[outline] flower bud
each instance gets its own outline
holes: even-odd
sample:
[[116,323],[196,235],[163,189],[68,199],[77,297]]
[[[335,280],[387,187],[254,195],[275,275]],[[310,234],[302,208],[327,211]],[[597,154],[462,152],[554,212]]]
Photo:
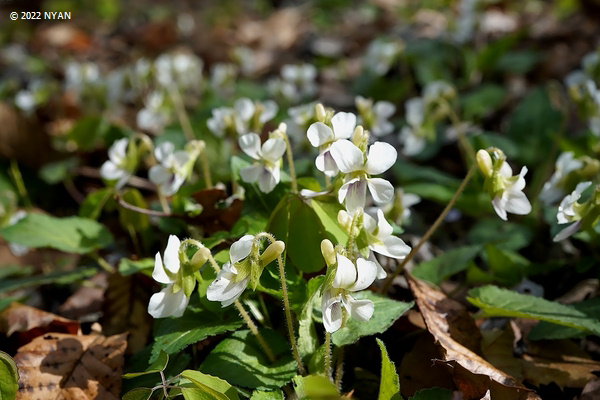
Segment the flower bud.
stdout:
[[317,121],[322,122],[324,123],[327,117],[327,114],[323,104],[319,103],[317,103],[315,107],[315,112]]
[[268,246],[265,250],[260,257],[260,263],[262,267],[267,265],[281,255],[285,249],[285,243],[282,241],[276,241]]
[[352,223],[352,218],[350,214],[346,211],[344,210],[339,210],[337,218],[338,222],[343,229],[348,233],[350,233],[350,231]]
[[193,256],[191,260],[191,264],[194,270],[197,270],[203,266],[209,259],[211,255],[211,253],[209,249],[205,247],[201,247],[203,248],[199,248]]
[[485,176],[488,177],[492,175],[493,169],[493,165],[491,157],[487,150],[480,149],[476,155],[476,159],[479,167]]
[[327,265],[328,266],[334,265],[337,261],[336,260],[336,255],[334,247],[331,241],[327,239],[324,239],[321,243],[321,250]]

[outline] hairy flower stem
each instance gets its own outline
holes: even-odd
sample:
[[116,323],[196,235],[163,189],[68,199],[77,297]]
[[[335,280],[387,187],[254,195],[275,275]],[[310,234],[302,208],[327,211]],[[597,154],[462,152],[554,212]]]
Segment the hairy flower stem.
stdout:
[[287,157],[289,166],[289,170],[291,179],[291,186],[293,194],[298,192],[297,180],[294,161],[293,158],[293,154],[291,146],[288,135],[285,132],[282,136],[284,141],[285,141]]
[[[282,287],[282,292],[287,325],[288,327],[288,332],[290,343],[292,347],[293,354],[297,364],[299,373],[304,376],[305,370],[299,353],[294,331],[290,305],[289,302],[289,297],[288,290],[285,278],[285,272],[283,258],[280,254],[277,258],[277,262],[279,269],[280,278]],[[255,238],[255,240],[259,240],[264,237],[272,244],[276,241],[273,236],[265,232],[258,234]]]
[[406,264],[414,257],[421,247],[431,236],[437,229],[455,203],[459,196],[461,194],[477,168],[477,163],[474,163],[463,180],[453,197],[433,224],[418,243],[404,259],[400,265],[393,272],[387,279],[381,289],[381,293],[387,293],[395,277],[401,272],[402,272]]
[[213,186],[212,178],[210,172],[209,162],[208,158],[206,154],[206,148],[205,148],[201,151],[200,156],[201,164],[203,175],[205,182],[206,188],[212,188]]
[[263,349],[272,364],[275,362],[275,358],[270,348],[258,330],[256,326],[242,305],[239,300],[235,300],[234,303],[239,312],[249,328],[256,338],[260,345]]
[[164,213],[170,214],[171,212],[171,210],[167,200],[165,196],[159,190],[158,192],[158,196],[161,207]]
[[[335,379],[335,384],[339,391],[341,389],[341,385],[343,373],[344,351],[344,346],[338,347],[338,352],[336,368]],[[342,309],[342,323],[341,328],[345,327],[347,319],[347,313],[346,309]]]
[[195,136],[181,96],[178,88],[174,87],[169,87],[169,93],[173,101],[176,113],[184,134],[187,140],[190,141],[195,139]]
[[331,184],[331,180],[329,176],[327,175],[325,175],[325,188],[328,188]]
[[325,372],[325,376],[329,379],[331,379],[331,333],[327,332],[325,334],[325,343],[324,345],[325,349],[324,368]]
[[348,254],[349,255],[353,254],[354,244],[355,238],[354,231],[356,227],[356,225],[362,211],[361,208],[354,213],[351,224],[350,229],[349,237],[347,243],[346,250]]

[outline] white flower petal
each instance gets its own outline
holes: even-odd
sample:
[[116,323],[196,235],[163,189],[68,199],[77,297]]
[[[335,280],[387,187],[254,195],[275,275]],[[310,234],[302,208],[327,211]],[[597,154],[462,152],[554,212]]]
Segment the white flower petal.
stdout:
[[270,193],[275,187],[278,184],[280,176],[280,171],[278,167],[271,169],[267,168],[263,168],[259,177],[258,182],[259,190],[264,193]]
[[532,208],[530,203],[526,196],[523,192],[519,192],[515,193],[510,193],[508,197],[506,202],[505,207],[506,212],[509,212],[514,214],[523,215],[529,214]]
[[254,235],[245,235],[239,239],[239,240],[232,244],[230,251],[230,259],[233,264],[235,264],[244,259],[251,253],[252,246],[254,239]]
[[245,121],[250,120],[253,116],[255,112],[255,108],[254,104],[250,99],[246,98],[242,98],[235,101],[234,108],[238,115]]
[[391,102],[385,101],[379,101],[375,103],[373,107],[373,111],[377,117],[382,118],[388,119],[390,117],[396,112],[396,107]]
[[345,201],[346,208],[348,212],[353,213],[360,208],[364,208],[366,201],[366,192],[367,186],[365,181],[361,179],[353,179],[351,184],[347,186],[347,192],[346,196]]
[[150,168],[148,172],[148,176],[151,182],[158,186],[161,186],[166,184],[173,179],[173,173],[163,166],[161,165],[155,165]]
[[377,265],[373,262],[360,258],[356,260],[357,276],[356,281],[352,286],[348,287],[348,290],[353,291],[358,291],[363,290],[367,288],[372,284],[376,277],[378,272]]
[[163,163],[174,153],[174,146],[173,142],[165,141],[155,148],[155,156],[158,162]]
[[376,252],[385,256],[397,259],[404,259],[406,255],[410,253],[411,249],[403,240],[397,237],[393,236],[388,236],[383,240],[381,244],[375,244],[368,246],[372,251]]
[[284,140],[280,138],[271,138],[266,140],[262,147],[262,158],[273,163],[277,162],[282,157],[286,150],[286,146]]
[[249,133],[241,136],[238,141],[240,147],[246,154],[254,159],[259,160],[261,159],[261,141],[259,136],[255,133]]
[[355,265],[346,257],[337,253],[337,268],[333,283],[333,288],[347,288],[353,285],[356,281],[357,273]]
[[343,316],[341,305],[341,301],[340,296],[332,297],[330,291],[326,291],[323,295],[322,304],[322,309],[323,321],[324,327],[326,331],[331,333],[337,331],[341,327]]
[[371,251],[369,255],[369,261],[371,261],[375,263],[377,267],[377,274],[376,279],[380,280],[386,278],[387,274],[385,270],[378,261],[373,251]]
[[242,168],[240,171],[240,176],[243,181],[247,183],[253,183],[257,181],[265,168],[262,164],[259,164],[251,166]]
[[339,170],[335,161],[331,155],[329,148],[318,155],[315,161],[315,164],[318,170],[323,172],[326,175],[332,177],[338,174]]
[[338,112],[332,117],[331,122],[333,129],[335,139],[346,139],[350,138],[353,133],[356,126],[356,115],[350,113],[342,112]]
[[502,196],[497,196],[492,200],[492,204],[498,216],[505,221],[507,220],[507,213],[505,208],[506,204],[506,200],[503,200]]
[[367,180],[368,187],[375,203],[379,204],[383,204],[388,202],[392,200],[394,193],[394,189],[390,182],[384,179],[380,178],[372,178]]
[[369,149],[365,169],[368,174],[373,175],[380,174],[386,171],[396,162],[397,156],[397,151],[393,146],[385,142],[376,142],[369,147]]
[[129,138],[121,138],[123,139],[116,140],[111,146],[108,151],[108,156],[110,160],[118,164],[125,159],[126,155],[127,147],[129,142]]
[[175,274],[179,271],[180,267],[179,251],[181,243],[178,237],[174,235],[170,235],[168,241],[164,254],[164,265],[171,273]]
[[332,129],[328,126],[320,122],[315,122],[308,127],[307,133],[307,137],[309,141],[313,147],[319,147],[325,144],[332,142],[335,138]]
[[377,224],[378,229],[378,233],[377,237],[381,239],[385,238],[393,234],[393,228],[386,219],[382,209],[378,209],[377,212],[378,221]]
[[112,161],[108,160],[102,164],[100,171],[101,176],[105,179],[110,181],[120,179],[128,173],[123,169],[122,169]]
[[362,151],[349,140],[338,140],[331,145],[330,150],[331,155],[335,161],[337,166],[342,172],[347,173],[362,170],[364,166],[364,159]]
[[164,268],[161,257],[159,252],[157,252],[155,258],[155,264],[152,276],[154,280],[160,283],[169,284],[173,283],[173,281],[167,274]]
[[176,293],[172,293],[172,285],[170,285],[165,288],[151,297],[148,307],[148,313],[155,318],[163,318],[172,316],[174,317],[178,317],[182,316],[189,302],[189,298],[186,297],[183,289]]
[[347,296],[343,299],[344,305],[352,317],[353,318],[365,322],[369,320],[372,316],[374,312],[374,303],[370,300],[354,300],[351,296]]
[[554,242],[558,242],[563,240],[571,236],[577,232],[581,227],[582,223],[582,220],[578,220],[560,231],[553,239]]
[[211,301],[220,301],[222,306],[225,307],[233,303],[243,292],[247,286],[250,277],[249,276],[245,279],[239,282],[235,282],[236,274],[231,271],[235,271],[235,270],[230,263],[226,263],[216,278],[207,289],[207,299]]

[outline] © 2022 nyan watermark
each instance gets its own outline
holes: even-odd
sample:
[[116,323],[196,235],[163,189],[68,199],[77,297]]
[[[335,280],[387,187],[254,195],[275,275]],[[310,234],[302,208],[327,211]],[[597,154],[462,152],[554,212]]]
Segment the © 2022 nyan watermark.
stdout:
[[18,12],[14,11],[10,13],[10,19],[13,20],[69,20],[73,17],[70,11],[56,11],[58,12],[48,11],[44,12],[40,11],[22,11]]

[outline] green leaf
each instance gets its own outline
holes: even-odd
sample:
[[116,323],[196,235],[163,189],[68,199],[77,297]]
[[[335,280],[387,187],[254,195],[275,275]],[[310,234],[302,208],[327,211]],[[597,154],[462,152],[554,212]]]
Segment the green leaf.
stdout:
[[[476,222],[467,235],[468,241],[474,244],[485,244],[489,243],[494,244],[498,249],[518,250],[526,246],[530,243],[533,236],[531,230],[522,225],[501,220],[496,217],[492,219],[484,219]],[[556,212],[554,209],[554,219],[556,219]]]
[[153,268],[155,260],[151,258],[145,258],[138,260],[132,260],[124,258],[119,262],[118,269],[119,273],[123,276],[131,275],[145,270],[149,270]]
[[242,326],[243,322],[237,313],[231,312],[225,314],[221,317],[210,312],[206,311],[197,312],[187,311],[182,317],[176,318],[168,318],[162,321],[155,334],[155,342],[152,348],[152,355],[149,361],[153,362],[157,359],[162,349],[169,354],[177,353],[189,345],[195,343],[208,337],[234,330]]
[[414,302],[407,303],[394,300],[376,294],[370,291],[358,292],[354,297],[356,299],[366,299],[371,300],[374,304],[374,313],[372,317],[368,322],[364,322],[351,318],[348,319],[346,326],[333,333],[332,338],[333,343],[337,346],[342,346],[354,343],[362,337],[384,332],[399,318],[409,309],[414,305]]
[[482,309],[484,317],[510,317],[535,319],[554,323],[587,331],[600,336],[600,322],[596,318],[585,313],[572,306],[562,304],[536,297],[517,293],[506,289],[502,289],[495,286],[484,286],[470,290],[468,300],[476,306]]
[[462,107],[464,111],[464,120],[469,121],[478,120],[490,114],[502,105],[503,102],[506,95],[506,91],[502,86],[493,84],[483,84],[471,92],[463,96],[462,101]]
[[423,389],[415,393],[415,395],[408,400],[452,400],[452,393],[450,390],[438,388],[430,388],[426,389]]
[[86,116],[79,119],[67,135],[67,140],[77,145],[78,148],[84,150],[91,150],[98,144],[98,140],[104,136],[109,128],[108,122],[99,116]]
[[14,225],[0,229],[0,235],[10,242],[20,244],[31,248],[46,247],[54,248],[65,252],[83,254],[105,247],[113,242],[112,234],[102,225],[94,220],[77,217],[59,218],[46,215],[29,213],[27,216]]
[[271,215],[267,228],[276,238],[285,242],[287,255],[292,264],[299,270],[305,272],[316,272],[321,270],[326,265],[320,250],[320,244],[323,239],[328,238],[319,218],[313,209],[300,197],[294,194],[289,194],[283,197]]
[[200,367],[200,371],[220,377],[235,385],[251,388],[271,390],[279,388],[287,383],[296,375],[297,367],[289,348],[289,342],[276,332],[269,330],[262,330],[261,334],[276,358],[276,363],[271,363],[256,339],[249,330],[235,331],[230,337],[220,342],[206,358]]
[[[119,219],[122,226],[127,229],[132,229],[136,232],[143,231],[149,227],[149,217],[148,215],[130,210],[123,207],[119,207]],[[147,202],[139,191],[139,190],[131,188],[121,194],[122,199],[126,202],[137,207],[144,209],[148,208]]]
[[165,352],[161,350],[159,355],[155,362],[150,365],[144,372],[128,373],[124,374],[123,377],[128,379],[137,377],[143,375],[154,373],[158,373],[164,371],[168,363],[169,359],[169,355]]
[[[459,188],[460,180],[451,175],[440,171],[432,167],[426,167],[414,164],[407,161],[399,160],[392,166],[392,170],[400,182],[404,184],[410,182],[425,182],[436,183],[445,186]],[[405,192],[409,193],[406,189]]]
[[271,391],[267,391],[255,390],[250,398],[250,400],[285,400],[284,393],[280,390]]
[[[533,340],[548,340],[565,339],[585,335],[581,330],[544,321],[540,321],[528,335],[526,339]],[[597,320],[600,320],[600,298],[594,298],[570,305],[574,308]]]
[[295,386],[295,390],[299,400],[330,400],[339,399],[340,395],[336,387],[329,379],[322,375],[310,375],[306,376],[296,376],[293,380]]
[[0,351],[0,400],[11,400],[15,398],[18,390],[18,383],[19,375],[17,366],[15,362],[7,353]]
[[38,275],[30,277],[17,279],[6,280],[0,281],[0,293],[8,291],[47,284],[60,284],[64,285],[79,281],[90,277],[94,275],[98,272],[97,268],[91,267],[83,267],[70,271],[58,271],[43,275]]
[[318,341],[313,318],[313,308],[321,305],[316,303],[319,302],[319,290],[324,280],[324,276],[318,276],[310,280],[308,284],[308,300],[305,304],[299,317],[298,340],[298,350],[301,357],[304,357],[314,353],[318,345]]
[[149,388],[136,388],[132,390],[123,395],[123,400],[148,400],[151,396],[153,392],[153,390]]
[[78,158],[68,158],[68,159],[46,164],[39,169],[39,174],[40,178],[50,185],[58,183],[64,181],[68,176],[70,170],[77,166],[78,162]]
[[79,211],[79,216],[82,217],[97,220],[105,206],[110,202],[115,202],[111,199],[115,192],[114,188],[103,188],[90,193],[85,199],[81,205]]
[[526,275],[526,271],[531,264],[528,259],[512,251],[499,249],[492,245],[487,245],[486,248],[487,260],[489,264],[489,268],[497,282],[507,286],[512,286],[518,283]]
[[380,385],[378,400],[402,400],[402,396],[400,394],[400,385],[398,376],[395,365],[389,358],[389,356],[384,344],[378,337],[376,340],[380,348],[382,357],[382,363]]
[[429,281],[437,285],[457,273],[464,270],[468,267],[470,261],[474,259],[482,248],[481,244],[472,246],[466,246],[451,250],[436,258],[418,264],[413,271],[413,274],[420,279]]
[[341,227],[337,221],[338,212],[344,208],[337,202],[320,202],[322,201],[311,200],[311,205],[321,222],[326,231],[330,235],[329,239],[338,244],[346,244],[348,239],[348,235]]
[[184,370],[181,375],[185,378],[188,379],[195,385],[213,396],[212,398],[220,400],[239,400],[238,391],[226,381],[217,377],[201,373],[202,372],[191,370]]
[[523,75],[531,71],[540,60],[541,58],[541,54],[534,51],[529,50],[525,51],[511,51],[506,53],[501,56],[496,65],[497,71],[505,72],[517,75]]

